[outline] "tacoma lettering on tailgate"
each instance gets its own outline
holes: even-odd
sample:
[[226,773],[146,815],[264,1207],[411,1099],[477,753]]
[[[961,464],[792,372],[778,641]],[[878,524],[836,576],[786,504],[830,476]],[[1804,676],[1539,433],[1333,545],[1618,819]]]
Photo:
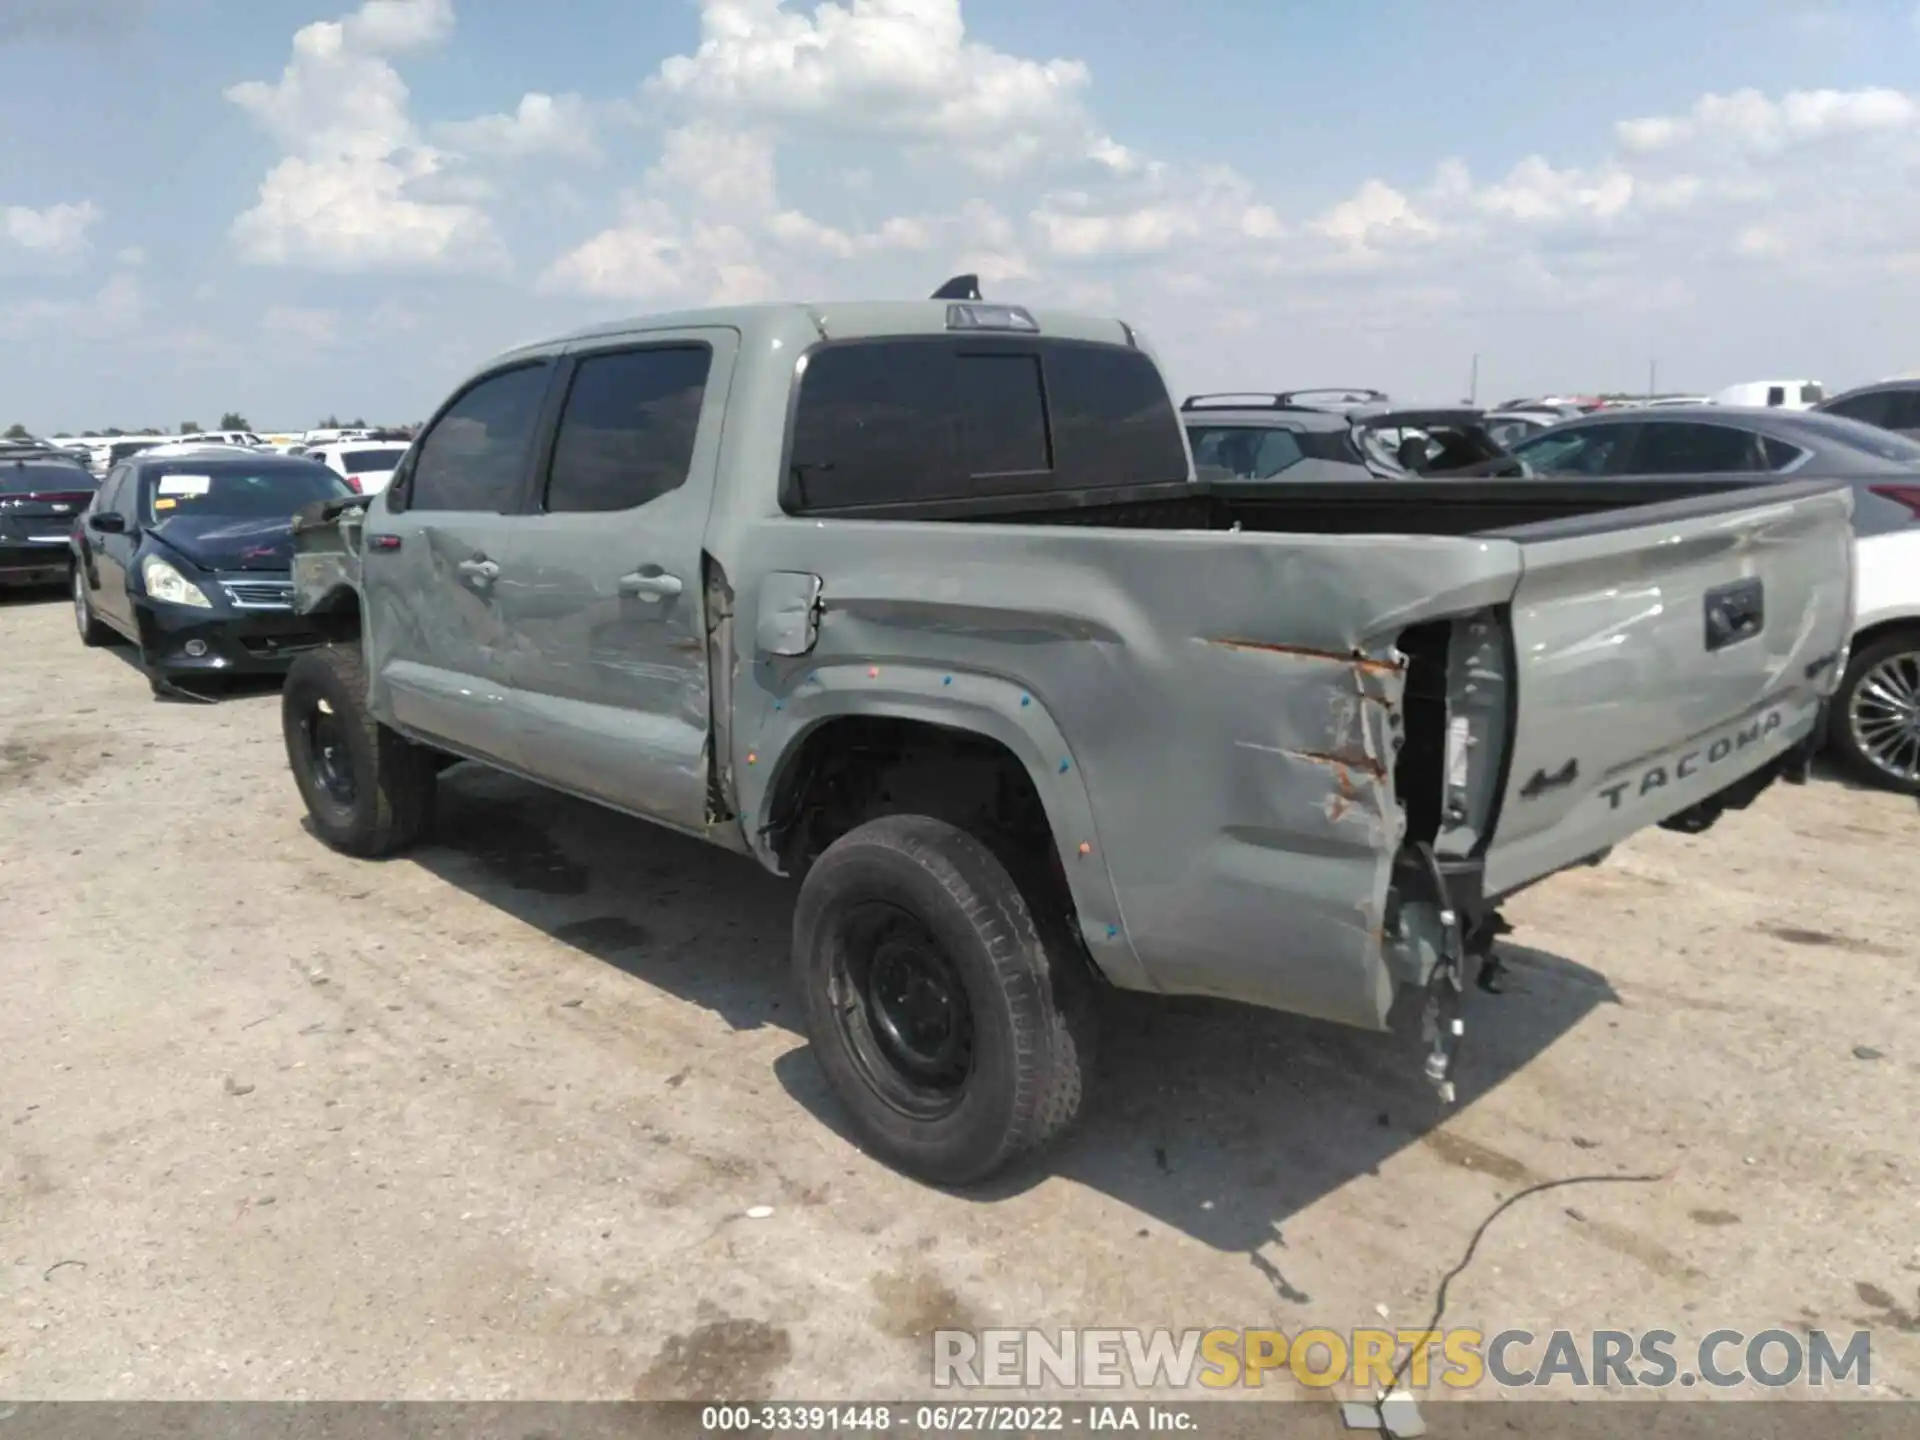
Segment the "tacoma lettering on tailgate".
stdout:
[[1670,779],[1684,780],[1699,772],[1702,767],[1714,765],[1758,742],[1781,727],[1784,721],[1781,711],[1775,708],[1729,735],[1723,735],[1706,748],[1684,752],[1671,762],[1654,765],[1643,772],[1637,782],[1629,780],[1602,787],[1600,793],[1608,798],[1610,810],[1619,810],[1625,793],[1637,789],[1637,796],[1646,796],[1666,786]]

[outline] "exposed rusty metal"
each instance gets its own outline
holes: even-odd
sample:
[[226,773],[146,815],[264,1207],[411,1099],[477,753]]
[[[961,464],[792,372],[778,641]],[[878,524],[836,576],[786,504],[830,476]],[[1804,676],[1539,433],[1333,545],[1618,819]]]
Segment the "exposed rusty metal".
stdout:
[[1352,779],[1345,773],[1350,769],[1360,769],[1376,781],[1384,781],[1388,775],[1385,766],[1371,756],[1359,756],[1318,751],[1289,749],[1283,752],[1294,758],[1333,767],[1342,778],[1342,783],[1350,787]]
[[1228,637],[1208,639],[1205,643],[1224,648],[1277,654],[1349,665],[1364,672],[1397,675],[1404,669],[1404,662],[1392,662],[1372,658],[1357,650],[1343,652],[1298,645]]

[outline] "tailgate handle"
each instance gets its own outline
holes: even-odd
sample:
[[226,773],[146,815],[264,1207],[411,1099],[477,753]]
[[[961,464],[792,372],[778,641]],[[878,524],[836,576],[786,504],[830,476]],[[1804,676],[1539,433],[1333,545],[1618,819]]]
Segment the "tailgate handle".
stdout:
[[1537,770],[1519,791],[1521,798],[1534,799],[1553,790],[1565,788],[1576,780],[1578,775],[1578,760],[1571,758],[1551,777],[1544,769]]
[[1705,645],[1709,652],[1723,649],[1759,634],[1764,624],[1764,583],[1756,577],[1713,588],[1705,594]]

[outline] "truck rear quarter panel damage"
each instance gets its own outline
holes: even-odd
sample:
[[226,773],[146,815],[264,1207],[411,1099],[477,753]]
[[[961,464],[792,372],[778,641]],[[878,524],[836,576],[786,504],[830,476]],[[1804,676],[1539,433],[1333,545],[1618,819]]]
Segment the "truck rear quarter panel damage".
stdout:
[[1005,743],[1026,765],[1047,810],[1090,953],[1118,985],[1221,996],[1370,1027],[1382,1023],[1394,988],[1380,956],[1389,872],[1405,826],[1391,781],[1406,664],[1392,638],[1413,622],[1505,603],[1518,576],[1518,552],[1506,542],[1400,537],[1352,539],[847,521],[779,521],[743,528],[736,576],[806,571],[823,577],[817,641],[804,658],[740,651],[733,743],[740,815],[759,851],[779,759],[821,720],[840,714],[913,716],[986,734]]

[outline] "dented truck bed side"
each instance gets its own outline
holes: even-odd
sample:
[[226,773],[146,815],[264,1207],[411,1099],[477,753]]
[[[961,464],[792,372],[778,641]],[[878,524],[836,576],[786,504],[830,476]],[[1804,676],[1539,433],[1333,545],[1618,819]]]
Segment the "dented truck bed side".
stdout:
[[[749,527],[730,573],[747,576],[736,606],[753,617],[765,575],[817,574],[820,598],[812,648],[801,656],[742,653],[731,697],[739,813],[763,859],[781,761],[822,720],[852,713],[917,719],[992,735],[1020,757],[1047,808],[1090,956],[1121,986],[1226,997],[1361,1026],[1381,1026],[1398,985],[1423,983],[1443,941],[1435,919],[1457,874],[1485,901],[1596,854],[1790,752],[1814,732],[1836,638],[1826,625],[1788,628],[1774,658],[1706,697],[1699,725],[1741,717],[1725,738],[1703,732],[1691,771],[1641,797],[1642,772],[1663,762],[1690,697],[1663,694],[1656,658],[1673,640],[1645,585],[1599,600],[1584,581],[1542,563],[1528,592],[1528,549],[1519,539],[1264,535],[848,521]],[[1845,494],[1782,515],[1781,526],[1826,526],[1838,569],[1803,576],[1808,612],[1833,616],[1845,593]],[[1633,785],[1600,771],[1519,799],[1535,770],[1580,754],[1613,754]],[[1697,515],[1666,526],[1709,547],[1724,517]],[[1409,870],[1410,819],[1421,807],[1432,867]],[[1534,652],[1519,663],[1508,653],[1514,624]],[[1429,765],[1409,764],[1409,742],[1433,753]],[[1427,662],[1418,673],[1404,645],[1419,641]],[[1604,746],[1587,729],[1615,727]]]
[[[835,526],[832,539],[775,526],[754,536],[743,558],[747,575],[811,569],[824,579],[817,640],[807,656],[745,666],[733,693],[734,726],[757,763],[737,766],[739,810],[763,855],[780,760],[821,721],[846,714],[881,714],[987,733],[1022,759],[1048,811],[1089,953],[1114,982],[1139,989],[1218,995],[1370,1027],[1384,1018],[1395,980],[1382,961],[1390,879],[1407,823],[1392,789],[1408,665],[1392,638],[1422,618],[1479,612],[1506,602],[1519,575],[1515,550],[1400,537],[1362,547],[1340,537],[1297,538],[874,523]],[[921,575],[951,577],[929,596]]]

